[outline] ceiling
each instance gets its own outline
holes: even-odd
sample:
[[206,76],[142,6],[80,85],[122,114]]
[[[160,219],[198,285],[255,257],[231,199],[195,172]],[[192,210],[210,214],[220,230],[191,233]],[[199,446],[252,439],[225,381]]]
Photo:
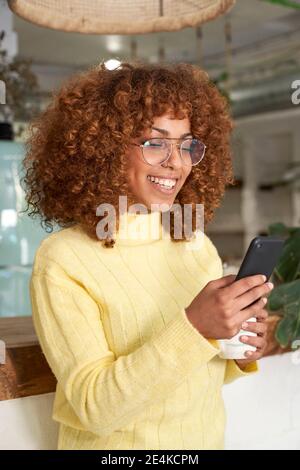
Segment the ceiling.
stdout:
[[[298,45],[297,57],[300,53],[300,11],[285,7],[267,3],[261,0],[238,0],[228,15],[231,19],[232,29],[233,65],[238,69],[247,64],[263,62],[267,59],[264,54],[264,50],[275,49],[267,54],[273,61],[282,54],[286,56],[287,50],[295,50]],[[77,33],[70,33],[48,29],[30,23],[14,15],[14,27],[18,35],[20,57],[31,57],[35,63],[44,64],[52,64],[76,67],[84,67],[112,57],[117,57],[123,60],[130,57],[130,43],[133,37],[124,35],[89,35]],[[155,62],[158,57],[158,48],[163,43],[165,47],[165,55],[167,60],[197,62],[197,47],[194,28],[186,28],[178,32],[160,33],[136,35],[138,57]],[[224,65],[224,16],[203,25],[203,43],[204,66],[210,69],[218,69]]]
[[91,35],[53,30],[35,25],[14,15],[13,20],[14,28],[18,35],[19,58],[32,58],[37,75],[42,78],[44,89],[50,90],[65,77],[78,69],[83,69],[107,59],[116,58],[123,60],[130,59],[133,39],[137,44],[137,57],[152,62],[159,61],[159,47],[164,46],[165,60],[191,62],[203,66],[209,73],[212,78],[218,78],[226,69],[226,61],[224,31],[226,17],[230,19],[232,40],[231,77],[231,96],[235,104],[234,111],[242,115],[262,109],[286,107],[291,106],[290,93],[290,83],[300,77],[300,10],[273,4],[260,0],[236,0],[236,4],[227,15],[206,23],[202,27],[202,61],[199,62],[199,44],[196,39],[196,32],[194,28],[186,28],[178,32],[154,33],[133,36],[123,35]]

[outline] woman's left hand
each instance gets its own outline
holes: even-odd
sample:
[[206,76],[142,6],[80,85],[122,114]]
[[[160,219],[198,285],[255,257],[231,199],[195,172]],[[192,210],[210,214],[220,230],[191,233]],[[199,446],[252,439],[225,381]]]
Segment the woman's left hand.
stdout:
[[252,332],[257,334],[257,336],[241,335],[239,339],[242,343],[246,344],[251,345],[257,348],[256,351],[246,351],[245,355],[246,359],[239,359],[235,361],[241,369],[250,363],[260,359],[263,355],[267,345],[266,335],[267,329],[267,325],[266,321],[268,317],[268,311],[263,307],[256,317],[258,321],[254,322],[246,322],[242,324],[242,329],[246,331]]

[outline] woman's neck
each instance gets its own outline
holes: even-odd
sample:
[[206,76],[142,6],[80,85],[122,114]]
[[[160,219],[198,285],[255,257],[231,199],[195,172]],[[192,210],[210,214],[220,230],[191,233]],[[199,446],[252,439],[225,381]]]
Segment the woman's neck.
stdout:
[[120,214],[119,219],[119,230],[113,234],[117,245],[124,246],[130,246],[147,244],[156,242],[162,239],[164,234],[161,219],[161,211],[149,211],[146,213],[131,213],[127,211]]

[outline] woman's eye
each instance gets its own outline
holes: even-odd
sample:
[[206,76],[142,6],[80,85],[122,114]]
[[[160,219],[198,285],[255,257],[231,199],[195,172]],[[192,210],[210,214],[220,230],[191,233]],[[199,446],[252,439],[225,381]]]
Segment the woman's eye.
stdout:
[[148,140],[143,143],[144,147],[159,148],[162,146],[163,146],[163,142],[159,140],[154,141]]

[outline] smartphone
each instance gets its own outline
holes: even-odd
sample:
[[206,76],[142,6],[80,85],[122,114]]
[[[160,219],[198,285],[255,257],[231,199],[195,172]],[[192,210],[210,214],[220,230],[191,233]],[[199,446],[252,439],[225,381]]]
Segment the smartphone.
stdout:
[[[236,276],[235,281],[245,277],[259,274],[263,274],[269,279],[282,253],[285,240],[274,236],[257,236],[251,241],[242,263]],[[250,306],[260,299],[257,299],[248,306]]]

